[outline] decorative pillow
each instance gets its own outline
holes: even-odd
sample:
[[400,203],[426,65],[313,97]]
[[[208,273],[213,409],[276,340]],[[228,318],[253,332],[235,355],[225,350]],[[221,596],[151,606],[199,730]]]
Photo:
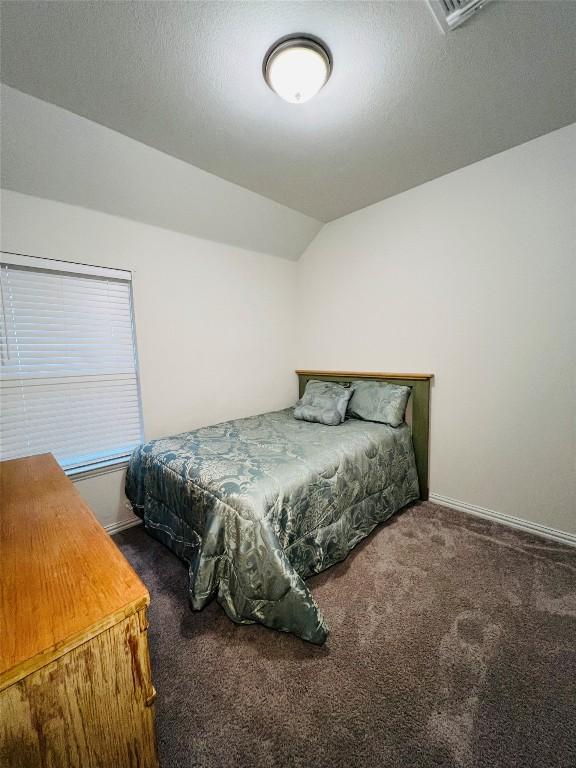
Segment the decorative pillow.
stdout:
[[344,385],[334,382],[314,380],[309,380],[306,385],[305,391],[301,399],[297,401],[293,414],[296,419],[320,423],[325,425],[334,426],[341,424],[345,420],[347,406],[354,388],[350,385]]
[[349,403],[347,415],[354,418],[384,423],[396,427],[404,422],[406,408],[411,391],[410,387],[391,384],[383,382],[364,380],[356,380],[352,382],[354,389],[354,393]]

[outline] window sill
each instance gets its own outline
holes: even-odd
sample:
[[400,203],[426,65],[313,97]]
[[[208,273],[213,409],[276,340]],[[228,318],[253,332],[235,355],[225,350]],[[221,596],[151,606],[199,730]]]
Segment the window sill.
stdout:
[[101,462],[90,467],[82,467],[65,470],[66,475],[73,481],[77,481],[108,474],[124,470],[128,466],[129,460],[128,456]]

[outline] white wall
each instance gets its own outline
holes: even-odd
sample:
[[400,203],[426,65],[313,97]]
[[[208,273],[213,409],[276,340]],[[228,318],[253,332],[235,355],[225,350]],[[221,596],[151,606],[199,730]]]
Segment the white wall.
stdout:
[[433,372],[431,443],[431,493],[576,534],[576,263],[575,232],[576,126],[570,126],[327,224],[302,257],[299,267],[300,335],[298,362],[300,367],[409,372]]
[[80,206],[203,238],[289,259],[296,260],[322,226],[318,221],[84,118],[2,84],[0,91],[2,114],[2,188]]
[[[32,255],[134,270],[134,299],[146,439],[180,432],[195,427],[291,405],[296,398],[294,308],[297,265],[291,261],[240,249],[81,208],[8,191],[2,191],[2,250]],[[104,524],[112,524],[129,517],[122,492],[123,472],[117,472],[79,481],[77,485]]]
[[[575,126],[567,127],[328,224],[320,232],[297,264],[271,254],[295,258],[321,225],[298,214],[65,111],[3,87],[3,177],[7,186],[36,194],[2,193],[2,249],[136,270],[135,299],[146,438],[288,405],[297,394],[293,367],[435,372],[432,409],[431,486],[432,494],[576,533],[576,383]],[[120,472],[77,482],[105,525],[126,518]],[[123,214],[127,219],[43,198],[58,198]],[[179,231],[183,229],[212,239],[201,239]]]

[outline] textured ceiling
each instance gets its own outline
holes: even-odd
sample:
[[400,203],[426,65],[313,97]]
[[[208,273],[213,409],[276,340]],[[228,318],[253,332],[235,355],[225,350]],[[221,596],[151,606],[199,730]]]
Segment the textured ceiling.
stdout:
[[[467,24],[443,36],[424,0],[390,2],[7,2],[2,5],[2,80],[17,89],[60,106],[316,218],[330,220],[575,121],[576,4],[570,1],[492,2]],[[308,32],[324,39],[332,51],[335,66],[330,81],[315,99],[303,105],[286,104],[267,88],[261,74],[262,57],[274,39],[293,32]]]

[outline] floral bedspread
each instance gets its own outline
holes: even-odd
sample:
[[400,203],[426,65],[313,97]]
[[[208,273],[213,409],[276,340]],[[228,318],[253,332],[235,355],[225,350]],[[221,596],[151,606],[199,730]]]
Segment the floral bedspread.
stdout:
[[418,496],[418,483],[409,426],[394,427],[350,418],[337,427],[295,420],[292,408],[202,428],[147,443],[134,450],[127,473],[126,492],[136,513],[143,518],[146,528],[189,565],[191,607],[199,610],[214,596],[232,620],[242,623],[259,622],[271,628],[292,633],[313,643],[323,644],[329,629],[304,579],[340,561],[381,522]]

